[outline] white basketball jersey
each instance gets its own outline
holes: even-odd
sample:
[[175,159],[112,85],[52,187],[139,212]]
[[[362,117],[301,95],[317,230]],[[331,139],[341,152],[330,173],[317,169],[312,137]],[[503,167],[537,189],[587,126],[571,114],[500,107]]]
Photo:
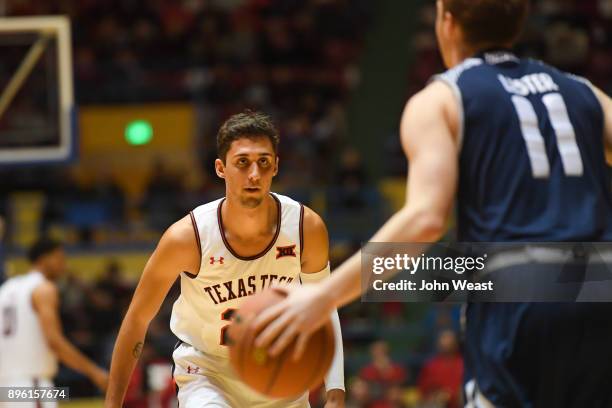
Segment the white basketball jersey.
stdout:
[[57,371],[57,358],[47,344],[38,316],[34,309],[32,301],[32,292],[47,279],[39,271],[33,271],[23,275],[14,277],[6,281],[0,288],[0,382],[5,382],[12,379],[51,379]]
[[180,274],[181,294],[174,304],[170,324],[172,332],[181,340],[191,345],[202,352],[224,357],[229,356],[223,334],[230,322],[231,315],[239,306],[245,297],[261,291],[272,284],[279,283],[298,282],[301,266],[302,228],[303,208],[301,204],[285,196],[272,194],[279,210],[279,221],[276,233],[268,247],[258,255],[246,258],[235,253],[226,240],[223,231],[221,215],[221,205],[224,199],[217,200],[198,207],[191,212],[192,221],[196,229],[196,235],[201,251],[201,265],[196,277],[184,272]]

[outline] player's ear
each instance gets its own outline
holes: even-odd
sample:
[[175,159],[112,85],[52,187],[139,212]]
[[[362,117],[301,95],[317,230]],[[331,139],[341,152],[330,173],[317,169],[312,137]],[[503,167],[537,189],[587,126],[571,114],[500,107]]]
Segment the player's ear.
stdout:
[[446,38],[452,37],[456,30],[460,29],[460,27],[457,23],[457,21],[451,12],[447,11],[444,11],[442,22],[443,29],[445,33]]
[[454,19],[451,13],[444,7],[444,3],[442,0],[438,0],[436,5],[437,11],[437,16],[436,21],[437,29],[441,31],[437,34],[443,34],[445,38],[448,38],[451,30],[451,26],[454,24]]
[[215,162],[215,169],[216,173],[219,178],[224,179],[225,177],[225,167],[221,159],[216,159]]
[[278,172],[279,168],[279,159],[280,161],[278,154],[275,159],[275,165],[274,169],[273,176],[276,176]]

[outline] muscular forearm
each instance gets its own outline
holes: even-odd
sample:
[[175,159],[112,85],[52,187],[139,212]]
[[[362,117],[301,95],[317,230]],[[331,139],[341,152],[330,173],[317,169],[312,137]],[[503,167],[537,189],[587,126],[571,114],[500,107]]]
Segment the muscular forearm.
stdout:
[[123,322],[117,338],[112,358],[108,389],[105,402],[105,407],[121,407],[132,373],[141,353],[148,324],[145,323],[138,319],[131,318],[129,312]]
[[[423,243],[410,246],[414,256],[418,256],[429,246],[425,243],[437,241],[443,235],[445,227],[445,219],[429,214],[425,211],[416,211],[406,207],[397,213],[371,238],[370,242],[403,243]],[[361,295],[361,250],[337,268],[330,278],[322,283],[325,287],[323,292],[329,294],[329,301],[337,308],[349,303]],[[387,245],[377,249],[376,256],[391,256],[393,251],[391,246]],[[385,278],[392,277],[386,274]],[[366,246],[366,253],[369,253]]]

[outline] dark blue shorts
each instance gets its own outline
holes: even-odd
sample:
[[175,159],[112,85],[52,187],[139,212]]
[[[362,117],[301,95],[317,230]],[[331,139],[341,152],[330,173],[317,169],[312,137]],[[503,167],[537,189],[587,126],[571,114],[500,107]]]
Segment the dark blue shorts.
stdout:
[[612,303],[469,303],[466,308],[465,335],[465,387],[466,407],[529,408],[612,408]]

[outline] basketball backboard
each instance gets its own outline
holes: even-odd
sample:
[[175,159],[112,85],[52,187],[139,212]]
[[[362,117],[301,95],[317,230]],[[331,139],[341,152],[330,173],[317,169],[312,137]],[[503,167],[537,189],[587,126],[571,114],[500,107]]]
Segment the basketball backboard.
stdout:
[[12,17],[0,18],[0,110],[0,165],[29,164],[69,161],[75,155],[75,136],[76,120],[74,103],[70,25],[68,18],[61,16],[42,16],[40,17]]

